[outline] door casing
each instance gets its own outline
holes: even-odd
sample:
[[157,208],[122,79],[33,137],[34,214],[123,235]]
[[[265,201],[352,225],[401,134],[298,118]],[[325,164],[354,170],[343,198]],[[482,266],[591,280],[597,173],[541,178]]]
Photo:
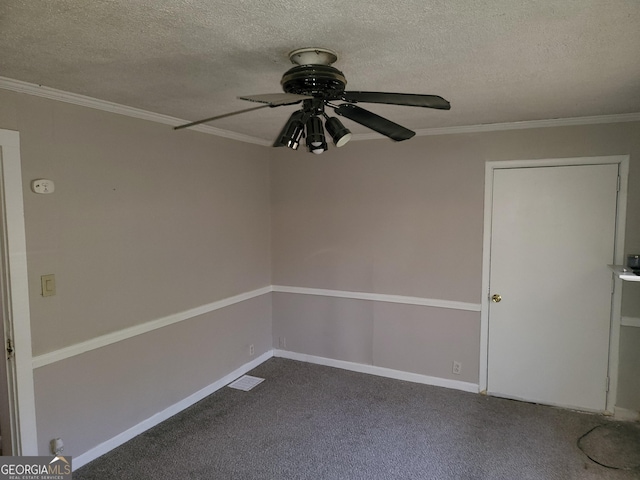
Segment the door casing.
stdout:
[[[31,333],[25,228],[19,133],[14,131],[0,129],[0,165],[1,171],[0,206],[3,210],[0,228],[4,247],[0,253],[3,257],[4,270],[2,295],[4,332],[13,336],[14,352],[13,359],[6,362],[12,455],[33,456],[38,454],[32,358]],[[0,351],[1,356],[5,354],[4,345]]]
[[[484,232],[483,237],[483,256],[482,279],[480,356],[479,389],[481,393],[486,393],[488,376],[488,344],[490,292],[490,261],[493,189],[493,170],[502,169],[607,164],[619,164],[620,186],[617,203],[616,234],[614,260],[616,264],[622,264],[624,260],[624,241],[625,231],[629,161],[629,155],[610,156],[501,161],[487,162],[485,166]],[[606,413],[613,414],[616,400],[618,369],[622,290],[619,279],[614,281],[615,286],[612,298],[612,304],[610,329],[608,374],[610,381],[606,404]]]

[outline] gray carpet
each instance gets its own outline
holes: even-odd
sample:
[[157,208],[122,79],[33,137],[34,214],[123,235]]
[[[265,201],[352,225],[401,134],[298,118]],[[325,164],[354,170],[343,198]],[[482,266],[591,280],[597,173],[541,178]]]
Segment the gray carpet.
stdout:
[[[322,480],[355,479],[506,479],[582,479],[640,479],[640,472],[633,459],[627,461],[627,452],[640,452],[640,438],[635,437],[636,424],[616,422],[604,417],[395,380],[273,357],[248,374],[267,379],[249,392],[224,388],[181,413],[73,473],[76,480],[116,479],[123,480],[205,479],[244,480],[296,479]],[[622,442],[613,440],[617,426],[626,432]],[[609,439],[602,442],[595,435]]]
[[619,422],[596,426],[579,439],[578,445],[585,454],[593,461],[609,468],[640,471],[640,425],[636,423],[622,423]]

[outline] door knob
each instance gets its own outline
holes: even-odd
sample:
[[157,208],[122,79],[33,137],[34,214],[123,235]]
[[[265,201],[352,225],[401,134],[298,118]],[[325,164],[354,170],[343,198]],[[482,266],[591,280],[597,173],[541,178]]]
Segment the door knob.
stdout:
[[501,300],[501,295],[497,294],[493,294],[491,298],[492,302],[497,303],[499,303]]

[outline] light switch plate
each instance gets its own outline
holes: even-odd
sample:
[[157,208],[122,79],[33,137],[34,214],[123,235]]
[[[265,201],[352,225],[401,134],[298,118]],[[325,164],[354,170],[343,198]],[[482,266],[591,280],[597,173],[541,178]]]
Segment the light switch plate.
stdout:
[[42,294],[43,297],[52,296],[56,295],[55,274],[49,274],[41,276],[41,280]]

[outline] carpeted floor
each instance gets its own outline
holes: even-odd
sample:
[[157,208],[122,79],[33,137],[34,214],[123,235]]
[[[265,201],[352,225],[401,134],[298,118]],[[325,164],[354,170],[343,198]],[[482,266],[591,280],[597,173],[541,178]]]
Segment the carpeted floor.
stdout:
[[73,473],[76,480],[116,479],[120,480],[209,479],[239,480],[440,479],[543,480],[640,479],[640,450],[640,424],[616,422],[604,417],[406,382],[273,357],[248,374],[267,379],[248,393],[226,387],[181,413]]

